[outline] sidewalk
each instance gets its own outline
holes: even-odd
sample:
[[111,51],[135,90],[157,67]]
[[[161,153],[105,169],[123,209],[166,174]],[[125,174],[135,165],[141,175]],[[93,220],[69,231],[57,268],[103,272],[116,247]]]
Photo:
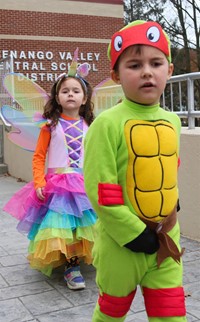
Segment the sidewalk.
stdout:
[[[25,183],[19,182],[14,178],[7,176],[0,176],[0,279],[0,322],[67,322],[91,322],[92,313],[97,299],[98,293],[95,283],[95,269],[91,266],[82,265],[82,271],[86,281],[86,289],[81,291],[70,291],[66,286],[63,280],[63,271],[60,269],[55,270],[51,278],[47,278],[39,272],[31,269],[28,264],[26,258],[28,242],[27,237],[17,232],[16,227],[17,221],[12,217],[1,210],[6,201]],[[200,321],[200,242],[194,241],[182,236],[182,247],[187,248],[183,258],[184,262],[184,285],[186,294],[187,316],[189,321],[193,322]],[[126,322],[147,322],[147,319],[142,302],[140,290],[138,290],[136,298],[126,319]]]

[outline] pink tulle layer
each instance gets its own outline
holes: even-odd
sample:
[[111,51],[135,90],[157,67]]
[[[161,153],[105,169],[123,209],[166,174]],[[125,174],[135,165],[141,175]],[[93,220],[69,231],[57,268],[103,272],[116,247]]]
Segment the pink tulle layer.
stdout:
[[35,213],[35,218],[31,221],[38,222],[37,217],[40,216],[47,211],[47,208],[49,208],[53,211],[60,213],[66,213],[77,217],[81,217],[83,211],[92,208],[90,203],[85,193],[83,175],[76,173],[70,173],[68,174],[47,174],[46,179],[47,183],[44,189],[45,198],[44,202],[38,199],[34,188],[33,182],[28,183],[17,192],[12,197],[4,207],[3,210],[7,212],[19,220],[22,220],[27,214],[29,212]]

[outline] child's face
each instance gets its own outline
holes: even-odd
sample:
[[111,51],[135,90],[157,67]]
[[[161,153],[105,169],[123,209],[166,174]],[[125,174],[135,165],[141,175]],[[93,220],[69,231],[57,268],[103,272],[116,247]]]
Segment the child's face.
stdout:
[[62,107],[64,115],[65,114],[72,117],[78,117],[79,115],[79,110],[81,105],[86,103],[86,99],[81,85],[77,79],[72,77],[72,78],[69,77],[64,80],[61,85],[59,91],[57,95],[57,101]]
[[137,46],[139,45],[135,45],[129,47],[124,51],[119,59],[117,71],[111,70],[111,76],[112,78],[117,84],[121,84],[126,98],[137,103],[145,105],[154,105],[159,103],[160,97],[164,90],[166,85],[167,80],[171,77],[173,70],[173,64],[169,64],[164,53],[157,48],[145,45]]

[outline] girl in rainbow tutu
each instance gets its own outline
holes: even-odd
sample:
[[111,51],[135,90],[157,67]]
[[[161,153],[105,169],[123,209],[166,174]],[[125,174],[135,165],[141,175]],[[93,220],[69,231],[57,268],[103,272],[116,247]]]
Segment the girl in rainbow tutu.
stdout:
[[[39,270],[49,277],[53,269],[65,264],[64,278],[69,288],[75,290],[85,288],[85,282],[80,270],[80,259],[89,264],[93,263],[91,254],[94,238],[94,225],[96,221],[96,215],[86,195],[84,188],[84,180],[82,170],[84,153],[83,146],[84,138],[89,126],[94,119],[93,106],[91,101],[92,89],[90,85],[83,77],[87,73],[82,71],[88,66],[77,66],[77,59],[74,58],[68,74],[64,73],[57,80],[51,90],[51,95],[44,108],[43,121],[33,158],[33,182],[28,183],[15,194],[4,207],[5,211],[16,217],[19,221],[17,228],[21,233],[27,233],[30,243],[28,249],[28,259],[32,268]],[[44,170],[47,162],[47,171]]]

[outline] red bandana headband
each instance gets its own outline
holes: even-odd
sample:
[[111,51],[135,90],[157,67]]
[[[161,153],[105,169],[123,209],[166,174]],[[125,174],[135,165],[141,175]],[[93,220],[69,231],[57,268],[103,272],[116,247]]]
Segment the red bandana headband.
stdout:
[[152,46],[162,51],[166,56],[169,62],[171,62],[170,41],[167,35],[158,23],[151,21],[148,22],[140,20],[138,20],[129,24],[114,34],[113,35],[110,43],[108,49],[108,57],[111,62],[111,68],[113,69],[116,62],[119,57],[126,48],[133,45],[147,45]]

